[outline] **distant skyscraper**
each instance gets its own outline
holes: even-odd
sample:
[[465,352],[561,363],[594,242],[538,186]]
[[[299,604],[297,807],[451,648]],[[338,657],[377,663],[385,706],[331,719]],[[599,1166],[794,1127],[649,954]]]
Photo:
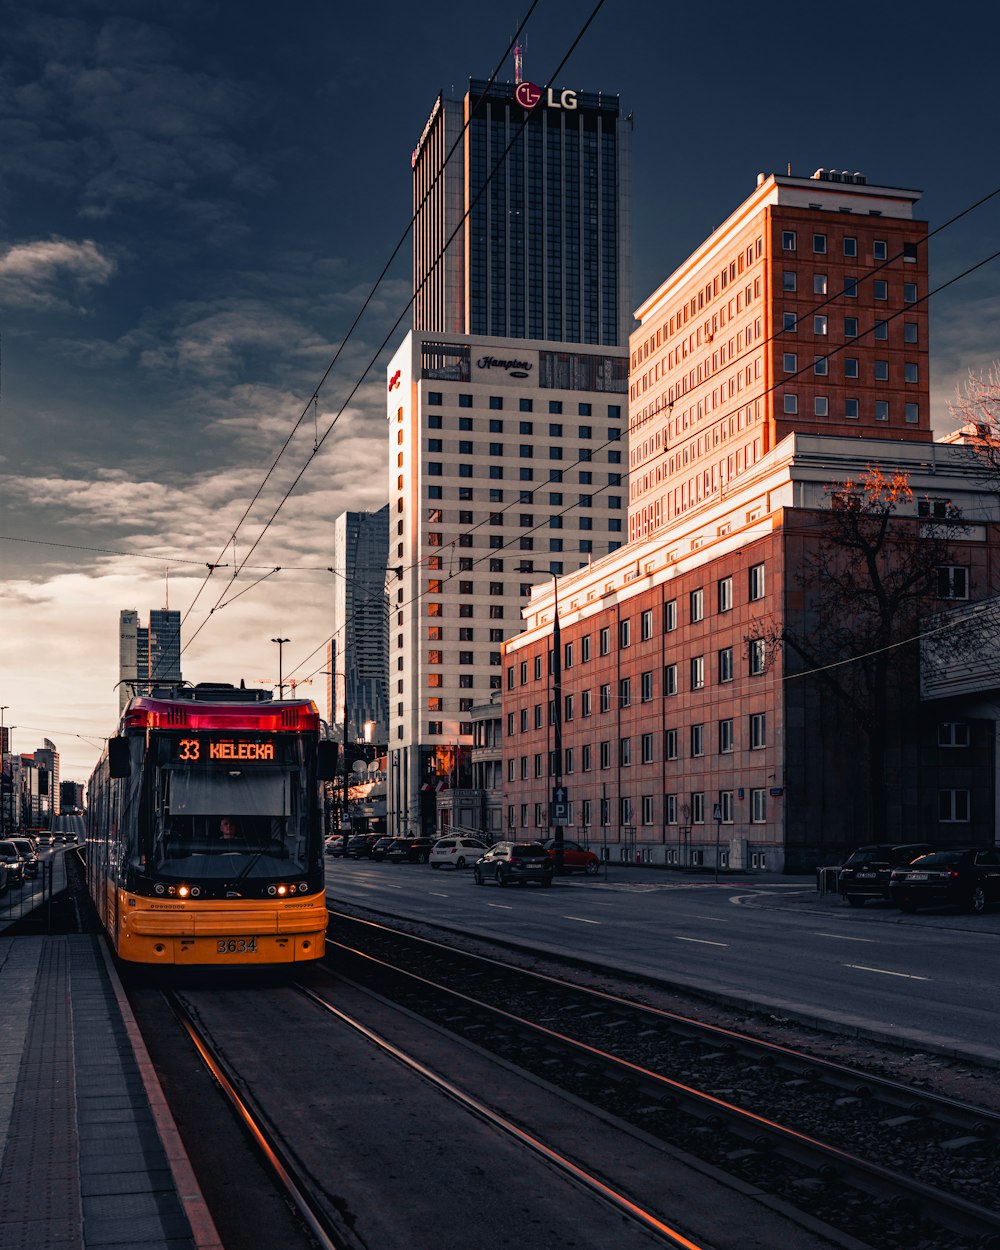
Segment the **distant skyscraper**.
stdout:
[[[630,261],[630,157],[631,115],[621,118],[618,96],[554,88],[542,93],[530,83],[493,83],[472,79],[464,99],[438,98],[414,152],[414,327],[417,331],[624,346],[631,326]],[[472,122],[449,161],[448,156],[469,117]],[[439,253],[454,233],[443,261]]]
[[346,717],[348,739],[364,738],[366,721],[373,723],[372,741],[384,743],[387,737],[388,602],[385,587],[388,547],[389,505],[376,512],[344,512],[334,521],[334,566],[335,570],[333,636],[328,646],[329,720],[342,736]]
[[180,666],[180,651],[181,615],[179,611],[164,609],[150,611],[148,626],[141,626],[137,610],[122,610],[120,614],[119,691],[120,712],[133,694],[148,694],[151,687],[177,684],[182,680]]

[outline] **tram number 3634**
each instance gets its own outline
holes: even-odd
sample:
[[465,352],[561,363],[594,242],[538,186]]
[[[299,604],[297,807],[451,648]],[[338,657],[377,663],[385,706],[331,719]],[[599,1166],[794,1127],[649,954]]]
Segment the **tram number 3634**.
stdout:
[[249,938],[229,939],[217,939],[217,954],[231,954],[254,953],[257,948],[256,937]]

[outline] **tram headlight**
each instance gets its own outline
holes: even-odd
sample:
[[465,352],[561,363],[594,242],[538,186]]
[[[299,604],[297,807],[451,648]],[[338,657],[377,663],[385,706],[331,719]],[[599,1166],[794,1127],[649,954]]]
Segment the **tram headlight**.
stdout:
[[301,882],[298,886],[299,892],[306,892],[308,888],[307,882]]
[[191,887],[190,893],[192,898],[200,896],[201,891],[199,887]]
[[163,895],[165,892],[165,886],[161,883],[157,883],[154,887],[154,892],[158,895]]
[[288,887],[284,885],[279,885],[277,888],[278,895],[285,895],[288,891]]
[[190,892],[189,888],[185,885],[181,885],[178,889],[178,893],[180,897],[184,898],[188,896]]
[[277,889],[274,885],[270,885],[267,890],[268,895],[273,896],[277,893]]

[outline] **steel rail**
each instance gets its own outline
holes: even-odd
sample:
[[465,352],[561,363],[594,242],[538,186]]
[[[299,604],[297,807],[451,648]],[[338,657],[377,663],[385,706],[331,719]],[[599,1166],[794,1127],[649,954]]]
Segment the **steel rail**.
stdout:
[[[578,994],[619,1010],[631,1012],[689,1038],[727,1045],[755,1058],[769,1058],[799,1075],[805,1069],[822,1081],[862,1097],[878,1092],[891,1105],[915,1115],[935,1114],[952,1125],[977,1134],[1000,1137],[1000,1113],[930,1091],[922,1090],[898,1080],[861,1071],[838,1062],[807,1054],[794,1048],[761,1039],[718,1025],[714,1025],[587,986],[583,986],[491,957],[451,947],[434,939],[411,933],[379,921],[373,921],[328,909],[331,915],[437,950],[452,958],[456,956],[532,980],[563,994]],[[608,969],[596,967],[594,971],[606,973]]]
[[586,1171],[559,1152],[452,1083],[306,986],[295,984],[297,991],[310,1001],[359,1033],[381,1050],[397,1059],[411,1071],[427,1080],[463,1108],[540,1156],[626,1216],[680,1250],[705,1250],[696,1243],[620,1192]]
[[[327,937],[327,946],[334,946],[362,960],[497,1019],[543,1041],[549,1048],[556,1047],[602,1066],[609,1073],[626,1077],[672,1106],[681,1106],[707,1123],[722,1124],[758,1149],[770,1149],[786,1158],[810,1167],[819,1176],[849,1178],[855,1188],[870,1194],[884,1195],[917,1204],[920,1211],[953,1231],[979,1238],[981,1247],[1000,1247],[1000,1214],[827,1143],[656,1072],[463,993]],[[509,972],[520,973],[521,969],[505,966]]]
[[353,1250],[356,1242],[347,1240],[322,1201],[315,1199],[313,1184],[305,1171],[277,1141],[277,1136],[268,1125],[267,1118],[248,1094],[237,1089],[237,1078],[199,1028],[192,1015],[175,992],[164,990],[164,996],[179,1022],[187,1033],[202,1059],[255,1142],[265,1161],[316,1240],[321,1250]]

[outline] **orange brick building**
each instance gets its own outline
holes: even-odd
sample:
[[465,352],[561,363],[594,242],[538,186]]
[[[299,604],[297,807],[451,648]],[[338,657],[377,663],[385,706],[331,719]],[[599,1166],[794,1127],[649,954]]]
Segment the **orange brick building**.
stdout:
[[[891,712],[889,828],[869,829],[865,766],[858,733],[834,697],[776,642],[785,623],[800,624],[811,610],[801,583],[833,485],[858,479],[871,464],[906,475],[914,492],[892,525],[918,544],[930,519],[954,506],[977,523],[956,530],[948,564],[928,598],[928,611],[995,595],[999,587],[997,506],[967,446],[933,441],[928,396],[926,224],[912,217],[918,193],[868,185],[860,176],[818,171],[812,178],[761,176],[753,194],[637,309],[629,384],[629,543],[598,562],[535,589],[524,612],[525,630],[505,646],[503,686],[504,825],[509,834],[549,835],[551,793],[557,781],[568,793],[567,833],[616,860],[797,871],[837,860],[847,848],[867,840],[992,841],[997,823],[998,717],[969,693],[920,702],[920,652],[914,646],[900,665],[901,694]],[[559,724],[562,752],[556,751],[553,625],[558,610],[560,653]]]

